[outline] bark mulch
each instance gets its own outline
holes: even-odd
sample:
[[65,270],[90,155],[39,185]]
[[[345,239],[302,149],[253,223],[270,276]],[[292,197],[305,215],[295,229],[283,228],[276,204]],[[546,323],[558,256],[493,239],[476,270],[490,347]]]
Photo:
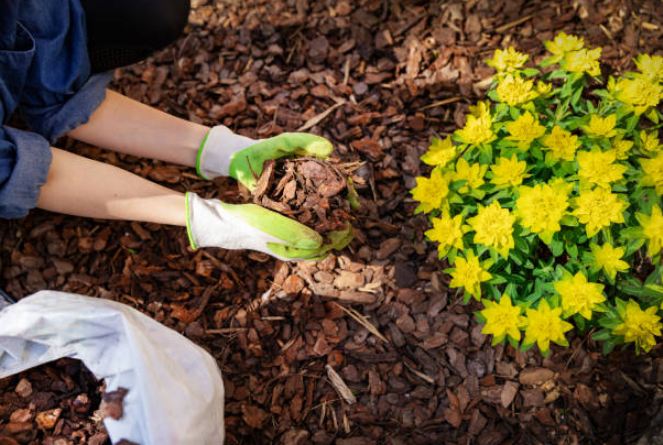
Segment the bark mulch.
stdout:
[[63,359],[25,372],[19,375],[0,380],[0,445],[32,444],[63,445],[70,443],[83,443],[93,445],[102,445],[108,443],[108,435],[101,421],[105,415],[100,409],[103,386],[78,360]]
[[255,189],[250,193],[253,202],[292,218],[324,235],[336,231],[347,230],[352,223],[352,210],[350,206],[348,182],[350,179],[340,166],[323,160],[308,158],[298,158],[273,161],[267,161]]
[[[217,358],[227,384],[226,423],[228,444],[502,444],[631,443],[641,435],[660,404],[663,366],[661,347],[644,357],[622,350],[604,358],[587,334],[573,337],[569,349],[556,349],[548,360],[531,351],[524,354],[503,346],[492,348],[473,318],[474,306],[462,306],[458,293],[449,290],[434,248],[424,242],[425,217],[413,216],[408,191],[422,168],[418,160],[432,135],[448,133],[462,123],[469,104],[484,93],[491,71],[482,63],[496,48],[511,44],[540,60],[543,42],[559,31],[581,34],[592,45],[601,45],[607,70],[620,71],[631,67],[630,58],[639,52],[662,53],[663,9],[656,0],[579,0],[572,2],[507,0],[429,1],[344,0],[313,2],[301,0],[196,1],[185,37],[145,62],[116,72],[114,89],[181,117],[208,124],[223,123],[245,135],[262,138],[297,129],[324,135],[336,144],[335,161],[356,164],[352,176],[362,208],[354,213],[355,239],[349,248],[318,263],[283,264],[256,253],[210,249],[190,251],[183,229],[144,224],[87,220],[35,211],[25,220],[0,224],[2,286],[17,298],[47,288],[93,295],[128,303],[207,348]],[[236,199],[238,191],[232,181],[201,182],[191,169],[111,153],[64,141],[65,146],[85,155],[111,163],[171,187],[225,199]],[[17,380],[0,384],[3,392],[13,391]],[[73,435],[58,444],[84,443]],[[8,421],[1,416],[0,435]]]

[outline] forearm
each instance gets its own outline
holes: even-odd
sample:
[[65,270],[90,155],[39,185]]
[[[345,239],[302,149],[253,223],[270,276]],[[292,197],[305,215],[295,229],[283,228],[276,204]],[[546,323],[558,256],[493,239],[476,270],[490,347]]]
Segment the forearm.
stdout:
[[87,123],[78,127],[69,133],[70,137],[104,148],[141,157],[161,160],[191,167],[195,166],[197,151],[209,128],[173,116],[112,91],[108,90],[106,98],[92,115]]
[[79,216],[106,219],[126,220],[186,226],[185,198],[183,194],[166,188],[119,168],[67,152],[56,148],[52,148],[53,160],[49,170],[47,181],[42,187],[38,203],[39,208],[55,212]]

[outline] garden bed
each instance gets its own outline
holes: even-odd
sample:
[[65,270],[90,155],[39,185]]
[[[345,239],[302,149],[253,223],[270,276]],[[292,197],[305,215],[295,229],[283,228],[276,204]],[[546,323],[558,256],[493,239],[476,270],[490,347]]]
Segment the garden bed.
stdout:
[[[435,132],[447,133],[462,125],[469,104],[483,94],[492,71],[482,63],[498,48],[510,44],[541,59],[542,43],[559,30],[584,36],[590,45],[604,47],[602,60],[613,72],[626,70],[634,54],[663,50],[663,13],[655,1],[581,1],[561,6],[559,2],[477,1],[459,3],[358,1],[339,1],[332,4],[298,1],[196,3],[186,37],[146,62],[117,72],[115,89],[174,114],[208,124],[223,123],[246,135],[262,138],[301,128],[329,137],[336,146],[335,160],[357,164],[352,176],[361,207],[354,215],[355,240],[347,250],[318,263],[281,264],[257,253],[204,249],[191,253],[182,229],[145,224],[94,221],[35,211],[25,220],[1,224],[3,287],[17,298],[45,288],[93,295],[128,303],[203,345],[217,358],[226,382],[227,443],[343,444],[520,443],[628,443],[638,438],[657,408],[663,376],[663,355],[659,346],[648,355],[636,357],[630,350],[604,357],[589,336],[571,337],[571,346],[544,360],[536,352],[520,353],[509,347],[492,348],[471,314],[479,307],[462,305],[462,296],[449,288],[434,246],[425,243],[426,217],[414,215],[408,191],[423,168],[418,161]],[[231,200],[239,197],[231,180],[215,184],[199,181],[191,170],[71,144],[78,153],[106,161],[172,187]],[[330,365],[357,397],[353,405],[341,396],[325,366]]]

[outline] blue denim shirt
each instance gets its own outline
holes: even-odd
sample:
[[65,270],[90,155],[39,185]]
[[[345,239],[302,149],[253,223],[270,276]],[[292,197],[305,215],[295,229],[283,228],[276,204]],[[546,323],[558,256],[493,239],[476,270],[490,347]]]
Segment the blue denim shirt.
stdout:
[[[106,74],[91,76],[86,39],[85,16],[79,0],[0,0],[0,121],[3,125],[0,129],[0,218],[16,218],[25,216],[30,209],[36,206],[40,187],[46,180],[51,158],[49,143],[76,127],[86,122],[105,97],[105,88],[112,75]],[[33,132],[22,131],[6,125],[8,119],[16,111],[20,112]]]

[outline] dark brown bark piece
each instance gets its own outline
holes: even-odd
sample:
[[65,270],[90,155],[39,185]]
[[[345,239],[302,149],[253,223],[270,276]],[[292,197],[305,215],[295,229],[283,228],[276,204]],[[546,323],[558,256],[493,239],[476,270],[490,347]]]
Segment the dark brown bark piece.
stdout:
[[346,196],[348,180],[344,173],[332,162],[308,158],[284,159],[266,162],[262,173],[252,194],[253,202],[297,220],[324,235],[330,232],[346,229],[351,220],[351,209]]
[[123,404],[125,396],[128,394],[128,390],[121,387],[114,391],[103,393],[102,401],[100,409],[103,417],[110,417],[115,420],[120,420],[123,416]]

